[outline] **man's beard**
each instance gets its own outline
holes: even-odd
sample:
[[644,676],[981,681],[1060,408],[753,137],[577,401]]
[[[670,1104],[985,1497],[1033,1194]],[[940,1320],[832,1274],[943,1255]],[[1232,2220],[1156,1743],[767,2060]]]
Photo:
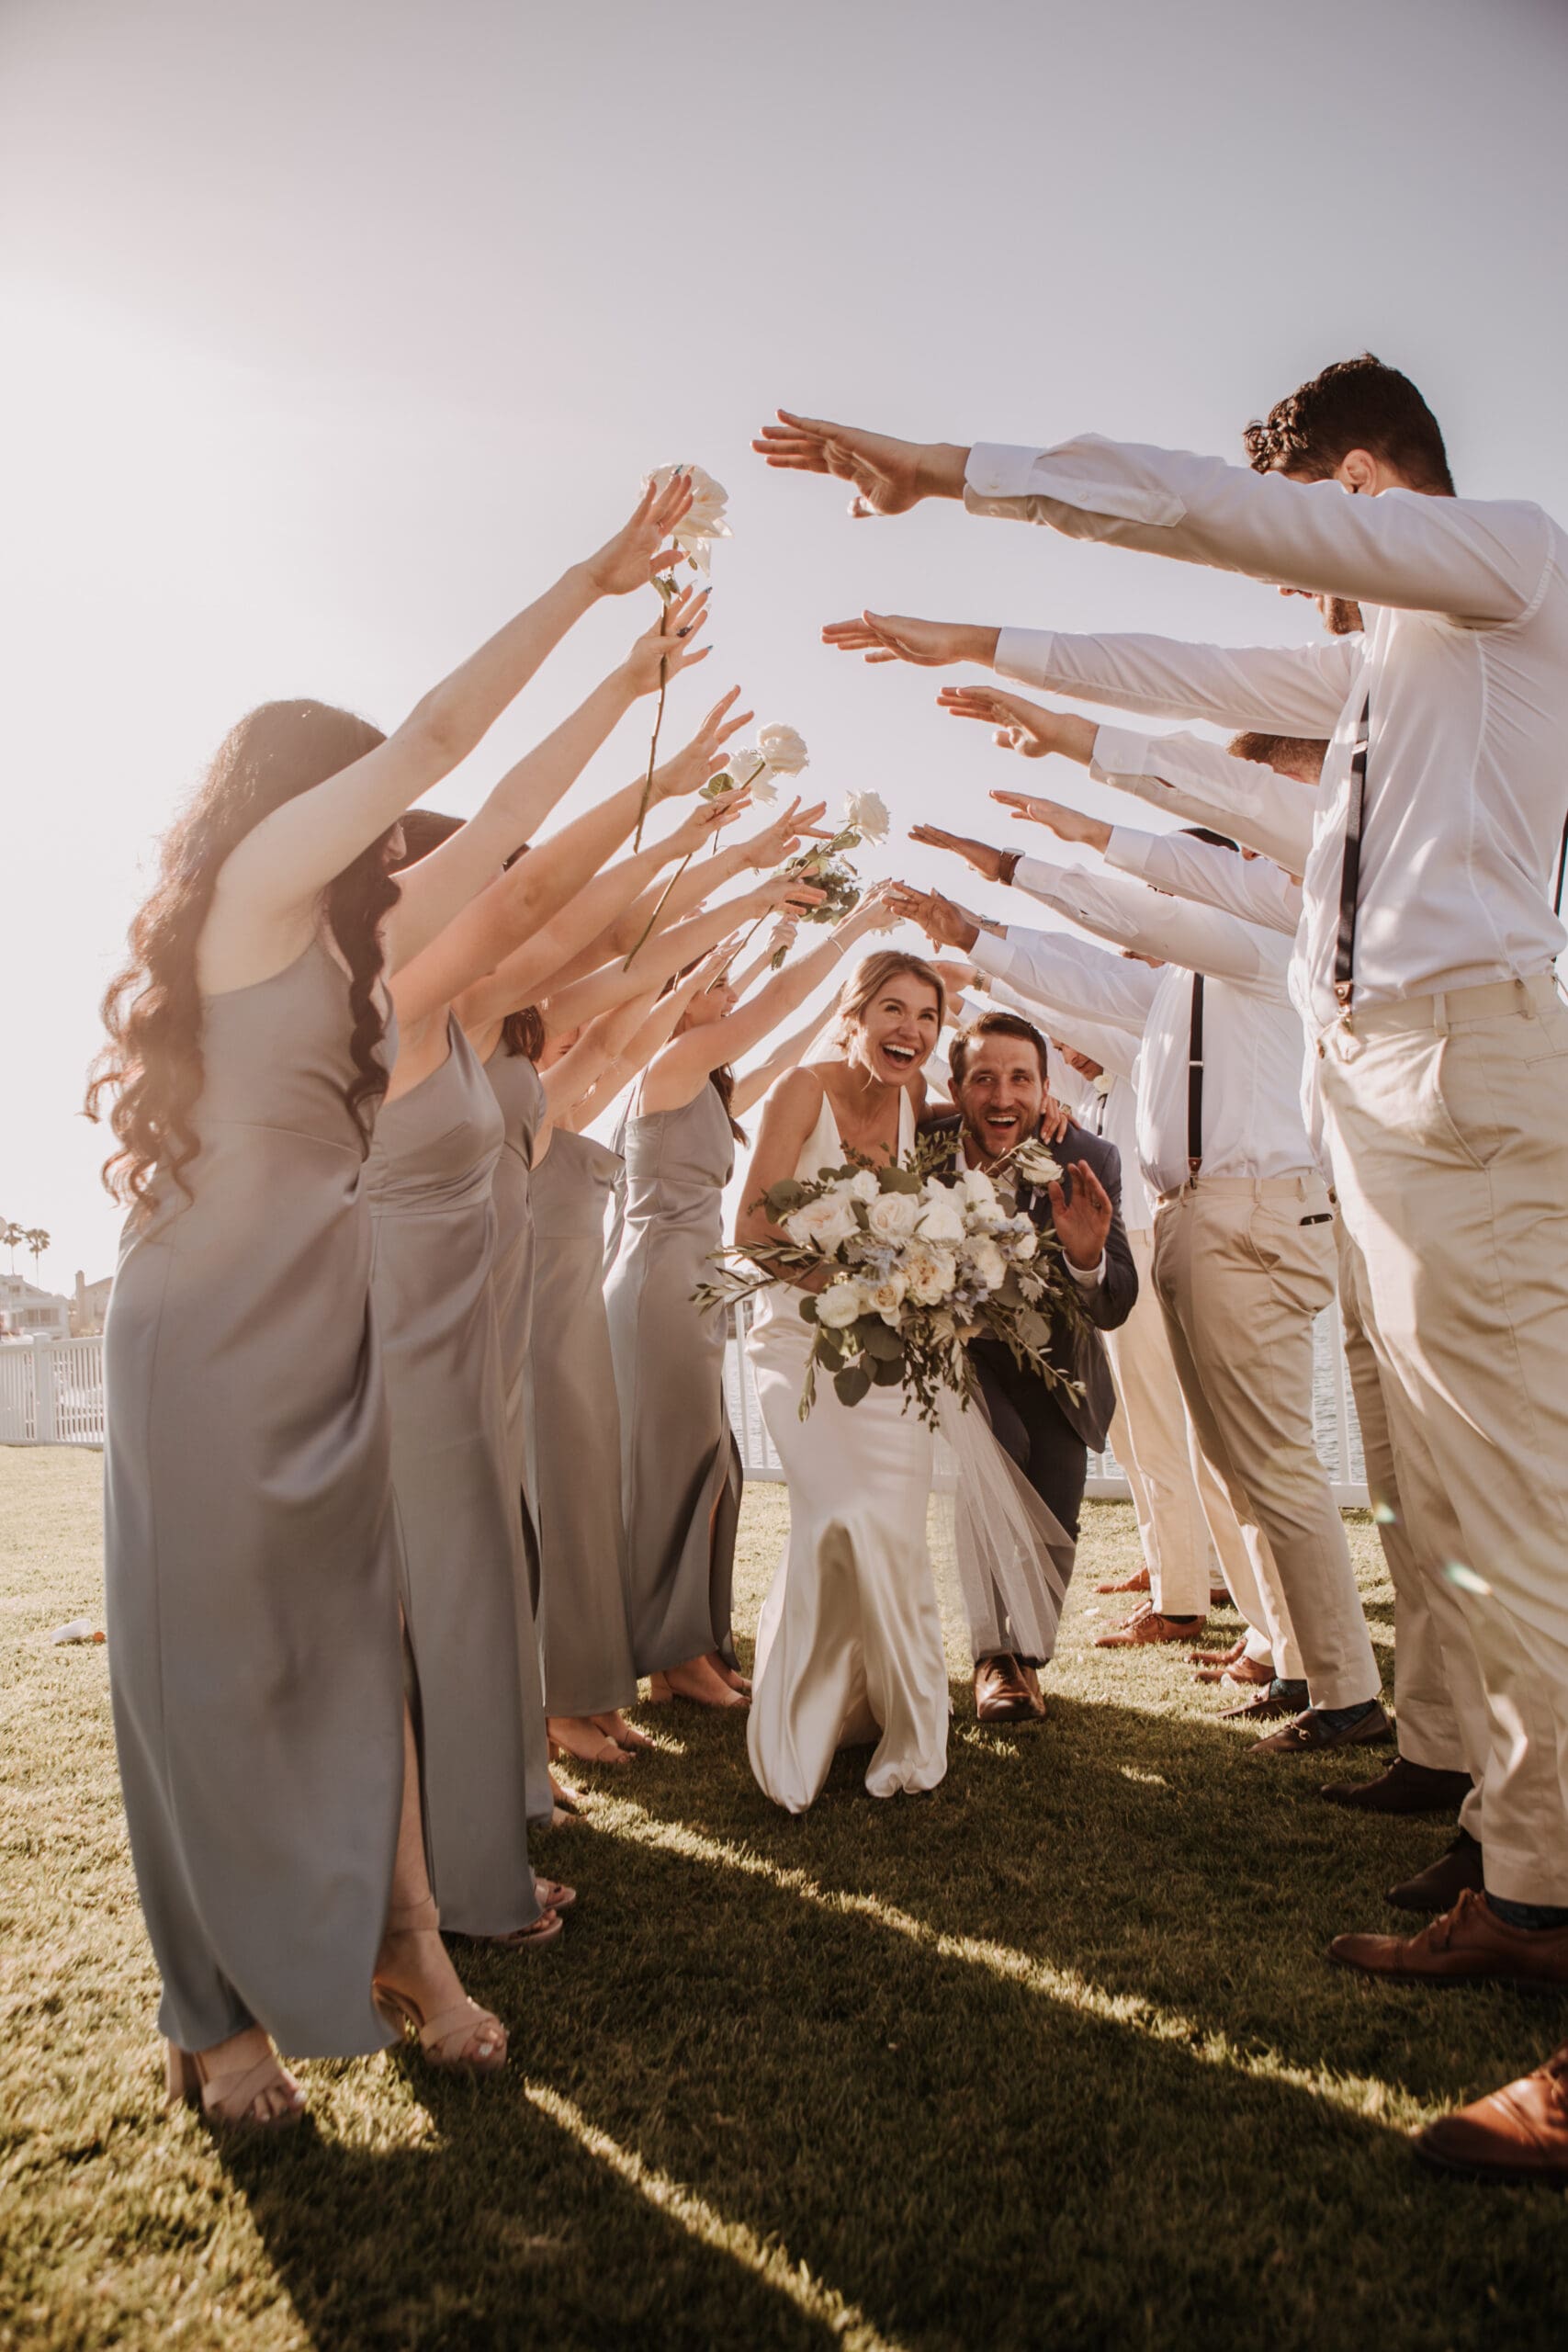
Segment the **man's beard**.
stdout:
[[1363,631],[1363,622],[1360,605],[1353,600],[1329,596],[1321,609],[1323,626],[1330,636],[1338,638]]

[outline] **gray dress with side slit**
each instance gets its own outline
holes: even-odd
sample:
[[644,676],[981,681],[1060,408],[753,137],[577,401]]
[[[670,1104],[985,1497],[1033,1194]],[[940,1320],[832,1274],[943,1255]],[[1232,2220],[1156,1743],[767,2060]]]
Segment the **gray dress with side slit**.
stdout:
[[139,1894],[164,1986],[160,2028],[181,2049],[204,2050],[258,2022],[289,2056],[351,2055],[386,2045],[369,1986],[389,1904],[401,1792],[403,1692],[397,1533],[390,1496],[388,1416],[371,1302],[371,1223],[362,1179],[366,1145],[344,1094],[353,1077],[348,978],[319,940],[276,976],[203,1001],[199,1156],[186,1170],[195,1199],[158,1182],[147,1220],[128,1222],[106,1327],[106,1619],[118,1755]]
[[[496,1240],[492,1275],[500,1338],[508,1439],[517,1485],[531,1603],[537,1630],[541,1598],[540,1570],[529,1401],[529,1348],[535,1300],[536,1255],[532,1164],[536,1136],[547,1114],[543,1082],[532,1060],[498,1045],[483,1067],[504,1120],[504,1148],[496,1164],[491,1192],[496,1214]],[[547,1824],[552,1812],[547,1739],[543,1713],[530,1713],[527,1755],[528,1813],[532,1822]]]
[[531,1385],[541,1567],[540,1624],[547,1710],[553,1716],[588,1716],[631,1705],[637,1696],[630,1638],[628,1572],[621,1508],[621,1435],[604,1293],[604,1231],[622,1165],[618,1154],[591,1137],[557,1129],[532,1181],[538,1248],[533,1340],[537,1373]]
[[497,1226],[491,1182],[503,1146],[503,1118],[487,1078],[456,1021],[448,1023],[449,1054],[437,1069],[381,1110],[366,1174],[376,1236],[372,1279],[391,1418],[393,1491],[404,1551],[403,1606],[416,1690],[414,1706],[432,1884],[445,1928],[475,1935],[502,1934],[530,1923],[541,1912],[527,1854],[529,1713],[542,1719],[542,1695],[514,1466],[506,1425],[504,1384],[492,1271]]
[[694,1287],[716,1275],[711,1254],[722,1245],[722,1197],[733,1168],[733,1138],[723,1102],[711,1083],[678,1110],[626,1116],[618,1139],[626,1164],[625,1226],[605,1295],[622,1424],[623,1501],[630,1582],[634,1663],[639,1675],[662,1671],[715,1650],[734,1665],[731,1612],[734,1546],[742,1485],[740,1457],[727,1417],[723,1388],[726,1317],[691,1303]]

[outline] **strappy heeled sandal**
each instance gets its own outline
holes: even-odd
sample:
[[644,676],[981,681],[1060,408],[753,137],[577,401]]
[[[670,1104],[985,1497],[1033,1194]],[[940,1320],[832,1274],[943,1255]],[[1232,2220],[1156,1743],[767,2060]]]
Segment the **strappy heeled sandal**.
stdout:
[[[397,2034],[416,2039],[423,2056],[432,2067],[484,2075],[499,2071],[507,2062],[507,2037],[502,2022],[468,1996],[427,2019],[413,1996],[375,1978],[372,1987],[373,2001],[384,2022]],[[470,2046],[477,2037],[499,2036],[499,2047],[475,2051]]]
[[656,1752],[656,1744],[643,1733],[626,1723],[616,1710],[614,1713],[593,1715],[591,1721],[626,1753]]
[[[588,1735],[578,1727],[578,1719],[553,1718],[549,1733],[550,1752],[553,1759],[568,1754],[581,1763],[596,1766],[623,1766],[628,1759],[613,1736],[604,1735],[595,1746]],[[552,1727],[555,1723],[563,1725],[560,1733]]]
[[[533,1952],[545,1949],[558,1939],[563,1932],[563,1922],[558,1910],[547,1906],[536,1919],[521,1928],[484,1939],[486,1942],[513,1950]],[[562,1890],[574,1900],[575,1890]],[[538,1881],[542,1898],[546,1882]]]
[[536,1889],[539,1902],[545,1910],[563,1914],[573,1906],[577,1900],[577,1890],[563,1883],[536,1875]]
[[[265,2045],[265,2054],[247,2065],[243,2062],[222,2072],[209,2072],[204,2064],[205,2053],[186,2052],[170,2041],[166,2046],[168,2103],[197,2105],[209,2123],[223,2130],[260,2133],[293,2128],[306,2112],[304,2091],[287,2073],[259,2028],[255,2034]],[[265,2093],[280,2088],[287,2090],[289,2103],[279,2111],[258,2115],[254,2104]]]
[[659,1672],[651,1676],[648,1704],[662,1705],[677,1701],[719,1712],[747,1709],[750,1701],[719,1678],[726,1695],[720,1698],[679,1690],[672,1683],[668,1673]]

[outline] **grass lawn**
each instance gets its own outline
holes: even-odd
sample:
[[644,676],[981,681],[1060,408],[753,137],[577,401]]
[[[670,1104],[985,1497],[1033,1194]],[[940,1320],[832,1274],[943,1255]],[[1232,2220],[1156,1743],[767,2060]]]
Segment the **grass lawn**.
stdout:
[[[1372,1989],[1322,1959],[1337,1928],[1398,1924],[1381,1891],[1447,1842],[1443,1822],[1378,1825],[1317,1802],[1325,1764],[1258,1765],[1169,1653],[1095,1654],[1096,1577],[1135,1562],[1128,1508],[1092,1505],[1043,1727],[981,1732],[956,1654],[950,1777],[931,1799],[874,1803],[845,1756],[815,1813],[794,1822],[765,1804],[748,1775],[742,1725],[694,1713],[646,1715],[662,1752],[593,1782],[589,1813],[536,1858],[582,1895],[555,1951],[528,1959],[458,1947],[468,1985],[509,2023],[513,2064],[486,2086],[443,2079],[401,2056],[304,2066],[314,2121],[278,2144],[217,2146],[195,2118],[161,2108],[154,1974],[142,1937],[117,1800],[104,1649],[49,1647],[53,1624],[101,1611],[97,1455],[0,1448],[0,1708],[4,1708],[5,1864],[0,1890],[0,2346],[60,2347],[541,2347],[647,2352],[679,2346],[1333,2347],[1361,2341],[1383,2352],[1518,2352],[1568,2338],[1568,2207],[1551,2192],[1450,2185],[1419,2171],[1404,2143],[1410,2123],[1526,2067],[1568,2032],[1562,2006],[1504,1991]],[[754,1487],[743,1521],[740,1623],[751,1625],[785,1525],[782,1488]],[[1351,1531],[1385,1663],[1393,1610],[1368,1522]]]

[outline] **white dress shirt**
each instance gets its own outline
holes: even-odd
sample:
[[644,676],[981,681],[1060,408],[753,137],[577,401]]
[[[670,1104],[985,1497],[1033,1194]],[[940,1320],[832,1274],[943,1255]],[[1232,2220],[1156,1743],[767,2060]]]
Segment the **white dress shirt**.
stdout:
[[1226,832],[1294,876],[1302,876],[1310,852],[1320,800],[1317,788],[1262,763],[1236,758],[1208,740],[1184,733],[1153,737],[1103,726],[1097,733],[1089,774],[1095,781],[1121,789],[1184,820]]
[[1103,854],[1109,866],[1137,877],[1157,890],[1216,908],[1294,940],[1303,912],[1302,887],[1275,862],[1263,858],[1247,859],[1235,851],[1179,832],[1154,834],[1117,825]]
[[[1111,541],[1377,607],[1365,636],[1274,658],[1274,673],[1294,671],[1293,686],[1266,709],[1253,698],[1239,724],[1323,734],[1332,679],[1343,681],[1305,882],[1302,992],[1319,1028],[1338,1019],[1334,974],[1353,737],[1364,696],[1371,695],[1371,729],[1354,972],[1355,1001],[1371,1004],[1549,972],[1565,942],[1550,900],[1568,798],[1568,544],[1550,516],[1530,503],[1464,501],[1398,490],[1352,496],[1332,481],[1303,484],[1208,457],[1086,437],[1047,450],[979,445],[970,454],[965,498],[972,510],[1048,524],[1070,536]],[[1261,691],[1261,665],[1242,659],[1255,698]],[[1199,667],[1213,684],[1215,656],[1206,648]]]
[[1204,974],[1201,1173],[1210,1178],[1283,1179],[1320,1172],[1303,1116],[1300,1098],[1304,1054],[1301,1022],[1287,992],[1291,944],[1281,933],[1259,928],[1215,909],[1162,897],[1122,874],[1055,867],[1025,858],[1015,870],[1015,884],[1085,928],[1164,960],[1165,969],[1147,973],[1154,985],[1138,1071],[1138,1154],[1145,1182],[1156,1195],[1178,1191],[1189,1178],[1189,1072],[1194,972]]
[[[1053,1072],[1053,1085],[1079,1124],[1112,1142],[1121,1156],[1123,1224],[1130,1230],[1150,1230],[1154,1207],[1143,1178],[1137,1141],[1136,1068],[1142,1046],[1142,1030],[1091,1019],[1046,997],[990,977],[979,951],[982,941],[993,952],[999,944],[983,933],[971,958],[987,979],[987,991],[997,1003],[1019,1012],[1060,1041],[1101,1065],[1101,1080],[1089,1080],[1065,1064]],[[1047,942],[1056,935],[1038,933],[1032,936]],[[1089,942],[1068,942],[1070,945],[1088,947]],[[1009,940],[1030,936],[1010,933]]]

